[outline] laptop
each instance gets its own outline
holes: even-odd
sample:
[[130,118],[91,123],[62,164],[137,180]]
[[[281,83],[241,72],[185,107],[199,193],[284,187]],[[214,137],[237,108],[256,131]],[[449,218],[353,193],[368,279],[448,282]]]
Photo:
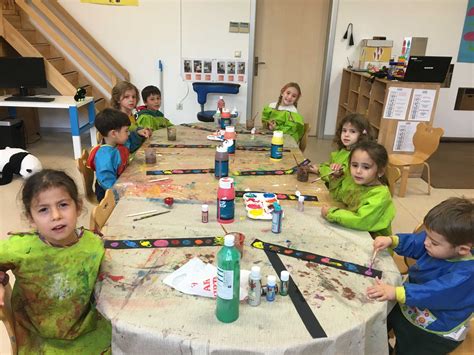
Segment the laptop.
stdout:
[[400,79],[407,82],[436,82],[440,83],[444,82],[449,68],[452,57],[426,56],[411,56],[403,79]]

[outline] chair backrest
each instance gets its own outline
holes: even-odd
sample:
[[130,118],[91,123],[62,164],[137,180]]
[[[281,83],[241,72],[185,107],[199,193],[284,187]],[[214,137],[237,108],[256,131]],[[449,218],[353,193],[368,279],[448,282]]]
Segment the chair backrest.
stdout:
[[91,216],[91,222],[90,229],[96,232],[100,232],[110,216],[114,209],[116,204],[114,194],[111,189],[107,189],[105,193],[104,197],[98,206],[94,207]]
[[309,123],[304,123],[304,133],[299,143],[299,147],[302,152],[304,152],[306,148],[307,142],[307,138],[309,133],[310,127]]
[[14,323],[13,314],[11,306],[11,298],[12,290],[10,284],[5,285],[4,306],[0,307],[0,319],[5,326],[11,344],[12,352],[15,355],[17,354],[17,342]]
[[85,148],[82,153],[81,157],[76,160],[76,164],[79,171],[82,177],[84,189],[85,196],[88,201],[93,204],[98,204],[97,199],[93,190],[94,176],[94,171],[87,166],[87,160],[89,156],[89,153]]
[[197,98],[198,102],[201,106],[202,110],[207,100],[207,93],[230,94],[238,94],[239,92],[240,84],[232,83],[219,83],[197,82],[193,82],[193,89],[197,94]]
[[401,174],[401,172],[399,168],[391,165],[388,165],[385,172],[385,175],[388,181],[388,184],[389,190],[392,196],[394,196],[395,182],[400,178]]
[[416,131],[413,137],[413,143],[415,147],[415,153],[413,153],[426,161],[438,148],[441,136],[443,136],[444,132],[443,128],[435,128],[423,122],[422,122],[417,125]]

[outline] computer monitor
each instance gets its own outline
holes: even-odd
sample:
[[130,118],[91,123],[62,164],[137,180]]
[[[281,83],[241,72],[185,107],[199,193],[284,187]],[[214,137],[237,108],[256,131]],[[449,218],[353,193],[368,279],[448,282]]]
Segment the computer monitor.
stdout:
[[436,82],[440,83],[444,82],[447,74],[452,57],[430,56],[411,56],[402,81],[413,82]]
[[46,88],[47,84],[44,61],[43,57],[0,57],[0,88],[19,88],[19,96],[28,96],[28,89],[33,88]]

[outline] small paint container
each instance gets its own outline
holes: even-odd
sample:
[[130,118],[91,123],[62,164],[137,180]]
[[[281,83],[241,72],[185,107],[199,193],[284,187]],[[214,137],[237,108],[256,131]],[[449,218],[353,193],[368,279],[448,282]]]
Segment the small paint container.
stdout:
[[288,294],[289,282],[289,272],[285,270],[284,269],[281,273],[280,278],[280,289],[279,291],[280,295],[285,296],[289,295]]
[[272,302],[275,300],[276,292],[276,276],[272,275],[268,275],[270,276],[267,276],[267,288],[266,299],[268,302]]
[[309,178],[308,169],[306,166],[298,166],[297,169],[297,180],[301,182],[307,182]]
[[157,161],[156,156],[156,150],[153,148],[145,148],[145,163],[148,164],[156,164]]
[[168,141],[176,141],[176,131],[177,133],[176,127],[172,126],[167,128],[167,135]]
[[301,212],[305,211],[304,210],[304,203],[305,197],[302,195],[301,195],[299,196],[298,197],[297,210]]
[[167,208],[171,209],[174,202],[174,198],[172,197],[167,197],[164,199],[164,203]]
[[207,204],[203,204],[201,207],[201,211],[202,223],[208,223],[208,214],[209,206]]

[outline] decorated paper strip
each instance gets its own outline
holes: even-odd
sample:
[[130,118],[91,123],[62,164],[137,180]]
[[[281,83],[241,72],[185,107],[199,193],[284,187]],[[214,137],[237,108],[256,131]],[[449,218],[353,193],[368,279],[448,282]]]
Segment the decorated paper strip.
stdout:
[[[218,145],[208,144],[150,144],[149,147],[154,148],[216,148],[217,146]],[[247,146],[237,145],[236,148],[237,150],[254,151],[270,151],[272,147],[268,146]],[[282,150],[285,152],[289,152],[292,150],[285,148]]]
[[208,168],[210,169],[180,169],[160,170],[152,170],[146,171],[146,175],[163,175],[184,174],[203,174],[214,173],[214,169],[212,168]]
[[[324,330],[308,304],[305,298],[293,280],[290,273],[288,292],[288,294],[301,319],[312,338],[326,338],[327,336]],[[277,275],[281,275],[281,271],[287,270],[280,258],[278,254],[265,250],[265,252]]]
[[[184,123],[180,125],[183,126],[188,127],[190,128],[202,130],[210,132],[214,132],[217,130],[215,129],[209,128],[191,124]],[[255,132],[255,135],[268,135],[272,136],[274,132],[267,130],[263,130]],[[237,128],[236,133],[241,134],[251,134],[251,130],[238,129]]]
[[369,277],[377,277],[381,278],[382,274],[382,271],[368,268],[364,266],[344,261],[323,256],[278,245],[264,242],[257,239],[252,242],[251,246],[255,248],[276,253],[319,264],[335,268]]
[[[236,171],[232,172],[231,175],[238,176],[252,176],[273,175],[291,175],[295,173],[298,167],[298,166],[297,166],[292,167],[292,168],[284,170],[256,170]],[[307,166],[310,162],[309,158],[304,160],[304,161],[299,164],[299,166]]]
[[[249,193],[268,193],[276,195],[277,199],[280,200],[298,200],[298,196],[294,194],[289,194],[276,192],[260,191],[243,191],[237,190],[239,191],[235,191],[236,197],[243,197],[244,194]],[[301,195],[305,197],[305,201],[319,201],[317,196],[313,195]]]
[[108,239],[104,240],[104,247],[107,249],[134,249],[159,248],[182,247],[198,247],[219,246],[223,245],[224,238],[221,236],[217,237],[186,238],[152,239],[144,239],[114,240]]

